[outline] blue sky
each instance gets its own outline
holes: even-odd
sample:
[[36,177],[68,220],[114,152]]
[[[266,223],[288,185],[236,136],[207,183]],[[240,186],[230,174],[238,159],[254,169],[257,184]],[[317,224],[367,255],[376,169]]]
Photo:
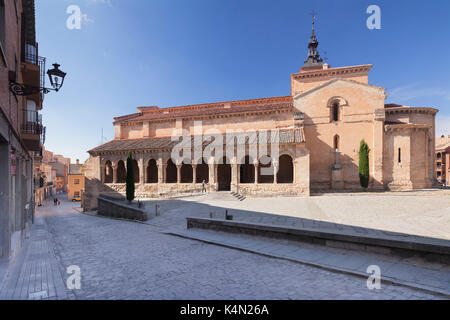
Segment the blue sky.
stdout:
[[[364,64],[375,65],[369,75],[369,83],[387,88],[390,95],[387,102],[416,106],[430,106],[440,109],[437,119],[437,135],[450,134],[450,21],[450,0],[421,1],[331,0],[314,1],[286,0],[269,1],[258,0],[36,0],[37,37],[39,44],[39,54],[47,58],[47,69],[57,60],[68,74],[62,92],[47,94],[44,103],[43,116],[47,131],[46,149],[83,161],[88,157],[86,151],[100,144],[102,127],[107,140],[113,139],[113,117],[136,112],[136,107],[157,105],[161,107],[285,95],[290,95],[290,75],[299,71],[307,54],[307,45],[311,30],[311,11],[316,11],[318,15],[316,32],[320,43],[319,52],[328,58],[327,62],[334,67]],[[69,30],[65,24],[69,16],[65,10],[71,5],[78,5],[83,15],[81,30]],[[381,30],[370,30],[366,27],[367,7],[376,3],[381,9]]]

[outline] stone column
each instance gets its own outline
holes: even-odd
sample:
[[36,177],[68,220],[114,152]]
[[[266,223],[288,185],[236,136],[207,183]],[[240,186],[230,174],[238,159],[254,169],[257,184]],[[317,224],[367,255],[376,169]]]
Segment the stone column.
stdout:
[[145,175],[144,160],[143,155],[140,155],[139,160],[138,158],[139,175],[139,184],[143,185],[145,182]]
[[274,174],[274,184],[278,184],[277,175],[279,167],[279,163],[277,162],[273,162]]
[[176,165],[177,169],[177,184],[180,184],[181,182],[181,170],[182,164],[178,164]]
[[158,178],[158,183],[160,184],[164,183],[165,180],[164,175],[164,166],[162,158],[160,158],[157,160]]
[[236,157],[234,157],[231,162],[231,192],[235,192],[238,193],[238,166]]
[[215,191],[214,187],[215,185],[215,167],[214,158],[210,158],[208,162],[209,176],[209,181],[208,188],[209,186],[209,191]]
[[100,181],[103,183],[105,183],[105,179],[106,175],[105,174],[105,170],[106,166],[105,165],[101,165],[100,168],[100,177],[101,177]]
[[198,164],[193,163],[192,165],[193,171],[193,182],[191,183],[195,184],[196,182],[197,165]]
[[258,173],[259,163],[258,161],[254,161],[254,168],[255,182],[254,182],[256,186],[258,183]]
[[385,109],[376,109],[374,113],[373,138],[373,151],[372,162],[370,166],[371,168],[372,175],[371,179],[373,183],[373,188],[380,190],[384,188],[383,165],[384,138],[384,133]]
[[113,170],[113,183],[117,183],[117,171],[118,165],[116,164],[118,163],[114,164],[112,168]]

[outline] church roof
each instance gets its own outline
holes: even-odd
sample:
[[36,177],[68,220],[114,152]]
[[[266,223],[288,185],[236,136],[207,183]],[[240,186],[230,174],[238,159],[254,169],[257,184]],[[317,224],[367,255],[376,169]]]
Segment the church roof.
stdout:
[[[171,150],[181,142],[177,140],[173,142],[171,137],[156,137],[154,138],[128,139],[124,140],[113,140],[95,148],[89,151],[90,155],[95,155],[103,153],[112,152],[144,151]],[[296,144],[305,142],[305,136],[303,128],[295,128],[290,129],[282,129],[273,131],[267,131],[267,144],[275,144],[278,140],[280,144]],[[250,138],[245,139],[245,144],[255,144],[259,139],[261,132],[252,132],[257,134],[254,136],[247,132],[237,133],[238,134],[249,135]],[[205,147],[215,140],[211,139],[207,139],[203,141],[203,147]],[[190,136],[192,146],[194,143],[194,136]]]
[[115,118],[115,123],[132,121],[133,122],[159,120],[172,119],[190,117],[198,117],[231,114],[236,114],[248,112],[274,111],[293,108],[293,100],[291,96],[284,96],[280,97],[273,97],[258,99],[232,101],[204,104],[182,106],[165,108],[151,107],[138,107],[139,112],[134,114],[124,116]]

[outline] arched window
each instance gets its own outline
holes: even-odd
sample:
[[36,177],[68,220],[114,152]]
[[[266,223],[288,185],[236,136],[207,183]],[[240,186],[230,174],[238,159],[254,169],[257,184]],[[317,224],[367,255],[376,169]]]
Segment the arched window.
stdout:
[[336,122],[340,120],[340,109],[339,104],[338,102],[334,102],[332,106],[332,121]]
[[293,183],[294,179],[293,180],[294,173],[293,160],[291,156],[287,155],[282,155],[279,159],[279,167],[277,175],[277,182],[280,183]]
[[120,160],[117,165],[117,183],[125,183],[126,181],[126,171],[124,161]]
[[140,172],[137,160],[133,159],[132,161],[133,165],[133,171],[134,181],[135,183],[139,183],[140,181]]
[[158,183],[158,171],[157,164],[156,160],[152,159],[150,159],[147,166],[147,178],[146,182],[149,183]]
[[181,168],[181,183],[192,183],[193,181],[193,168],[191,164],[186,164],[184,162]]
[[205,163],[203,159],[202,162],[202,163],[197,165],[196,174],[196,183],[201,183],[204,181],[208,183],[209,181],[209,169],[208,164]]
[[253,162],[249,156],[245,156],[243,163],[240,166],[240,183],[254,183],[255,181],[255,170]]
[[169,159],[167,163],[166,170],[166,183],[177,183],[177,168],[171,159]]
[[335,151],[338,151],[340,148],[340,139],[339,135],[335,135],[333,141],[333,147]]
[[113,183],[113,170],[111,161],[107,161],[105,164],[104,171],[104,183]]
[[258,183],[264,184],[267,183],[274,183],[274,176],[271,158],[268,156],[262,156],[259,163],[258,174]]

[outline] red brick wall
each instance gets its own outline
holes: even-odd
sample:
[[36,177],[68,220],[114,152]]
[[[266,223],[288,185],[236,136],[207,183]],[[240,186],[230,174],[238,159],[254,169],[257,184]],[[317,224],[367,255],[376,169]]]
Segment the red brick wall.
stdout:
[[[8,71],[10,70],[15,71],[15,60],[17,57],[17,69],[20,69],[21,50],[20,39],[21,13],[22,4],[21,0],[4,0],[5,4],[6,36],[6,48],[2,48],[6,57],[6,65],[3,58],[0,56],[0,106],[9,119],[18,134],[19,113],[22,100],[21,98],[16,99],[9,91],[9,80]],[[17,4],[17,15],[16,12],[16,2]]]

